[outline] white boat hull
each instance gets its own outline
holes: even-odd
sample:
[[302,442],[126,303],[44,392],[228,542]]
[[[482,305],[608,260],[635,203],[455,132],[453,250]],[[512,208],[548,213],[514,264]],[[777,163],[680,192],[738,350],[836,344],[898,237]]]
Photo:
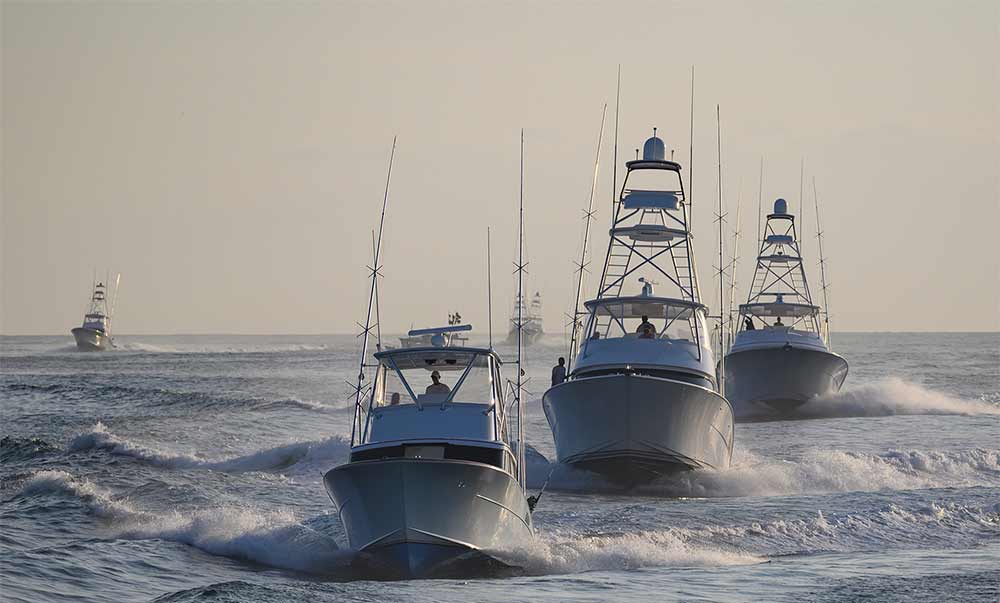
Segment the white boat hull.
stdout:
[[103,351],[112,347],[112,342],[111,338],[101,331],[81,327],[77,327],[71,331],[76,341],[77,348],[82,351]]
[[848,374],[848,364],[843,358],[831,352],[785,345],[779,347],[757,348],[727,354],[725,367],[727,396],[733,405],[737,418],[749,418],[784,415],[792,412],[814,398],[839,391]]
[[325,486],[338,511],[351,547],[361,552],[361,561],[382,576],[400,579],[446,576],[467,564],[505,566],[490,555],[490,551],[513,548],[532,534],[530,513],[523,490],[511,475],[491,465],[470,461],[394,458],[390,459],[352,462],[334,468],[324,476]]
[[696,468],[728,468],[731,460],[734,429],[732,408],[726,399],[708,388],[680,381],[643,375],[617,374],[574,379],[551,388],[543,395],[543,407],[554,437],[559,462],[600,473],[611,480],[631,486],[649,482],[661,476]]

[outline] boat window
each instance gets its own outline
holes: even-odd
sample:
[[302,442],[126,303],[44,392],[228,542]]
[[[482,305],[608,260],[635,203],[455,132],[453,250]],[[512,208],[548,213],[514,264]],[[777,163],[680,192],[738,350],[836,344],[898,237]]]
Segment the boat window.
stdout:
[[418,401],[422,404],[440,404],[446,402],[488,404],[493,401],[491,373],[489,359],[486,355],[463,352],[435,351],[390,355],[383,359],[380,369],[381,384],[376,393],[375,406],[392,406],[402,404],[412,404]]
[[[612,339],[623,338],[684,340],[693,342],[697,340],[696,324],[700,329],[701,334],[705,333],[702,313],[689,306],[673,305],[659,301],[635,301],[613,302],[594,306],[591,323],[591,339]],[[592,336],[596,332],[598,337]]]

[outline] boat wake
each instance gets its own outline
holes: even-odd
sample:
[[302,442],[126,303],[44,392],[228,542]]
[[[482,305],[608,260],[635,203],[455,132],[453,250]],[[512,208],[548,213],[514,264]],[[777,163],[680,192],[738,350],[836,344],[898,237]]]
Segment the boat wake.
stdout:
[[[892,451],[877,454],[837,450],[810,450],[795,459],[761,458],[743,451],[728,470],[696,470],[663,479],[632,491],[639,495],[678,497],[726,497],[808,495],[836,492],[862,492],[1000,485],[1000,449],[974,449],[963,451]],[[552,465],[537,453],[530,457],[528,481],[530,488],[540,488],[551,470],[552,474],[548,488],[554,490],[620,493],[621,488],[597,475],[558,464]]]
[[836,393],[814,399],[780,419],[806,419],[892,416],[897,415],[1000,415],[1000,405],[983,400],[966,400],[924,388],[896,377],[891,377],[877,382],[848,388]]
[[[825,515],[822,511],[807,517],[743,522],[729,525],[709,525],[624,533],[578,533],[540,528],[537,537],[510,550],[491,551],[497,558],[529,575],[540,575],[667,566],[717,566],[755,564],[767,561],[769,557],[823,552],[883,549],[932,540],[940,547],[998,538],[1000,502],[980,507],[949,503],[932,503],[909,507],[891,504],[861,512]],[[340,548],[334,538],[336,518],[330,514],[303,520],[286,510],[268,511],[243,507],[218,507],[183,512],[156,513],[140,510],[133,501],[121,498],[87,480],[76,478],[65,471],[38,471],[25,480],[17,497],[68,497],[79,501],[90,513],[109,521],[111,537],[138,540],[160,540],[188,545],[213,555],[342,580],[370,579],[353,564],[357,555],[353,550]]]
[[98,422],[89,432],[76,436],[69,445],[70,452],[97,450],[108,451],[111,455],[128,457],[156,466],[174,469],[203,469],[231,473],[258,472],[302,472],[315,471],[317,466],[324,470],[334,461],[338,462],[345,458],[350,444],[338,435],[324,440],[292,443],[265,449],[245,455],[221,460],[212,460],[193,455],[175,453],[145,446],[115,435],[102,423]]

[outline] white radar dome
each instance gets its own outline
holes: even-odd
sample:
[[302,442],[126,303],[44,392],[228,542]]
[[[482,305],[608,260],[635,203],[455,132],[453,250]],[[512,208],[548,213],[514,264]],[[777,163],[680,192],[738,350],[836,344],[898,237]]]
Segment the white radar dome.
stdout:
[[643,160],[660,161],[665,160],[665,143],[656,134],[656,127],[653,131],[653,136],[646,141],[643,148]]

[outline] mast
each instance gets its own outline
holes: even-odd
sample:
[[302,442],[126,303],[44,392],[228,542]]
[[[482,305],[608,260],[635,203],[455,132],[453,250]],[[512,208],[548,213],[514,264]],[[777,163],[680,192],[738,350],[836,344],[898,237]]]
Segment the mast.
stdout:
[[[377,237],[375,241],[373,253],[373,264],[370,270],[371,286],[364,330],[361,334],[362,340],[362,346],[359,364],[358,380],[355,390],[355,396],[356,412],[361,406],[361,401],[364,385],[364,372],[366,365],[368,342],[373,326],[372,321],[373,308],[378,316],[377,280],[380,268],[379,263],[381,246],[392,168],[396,146],[396,139],[394,135],[389,161]],[[352,429],[352,442],[353,444],[359,420],[355,419]],[[377,345],[381,348],[380,327],[378,331]]]
[[760,243],[761,237],[761,228],[762,206],[762,189],[764,165],[764,158],[762,154],[760,160],[759,183],[758,191],[757,232],[756,241]]
[[115,289],[108,317],[108,325],[109,337],[111,334],[113,318],[116,308],[121,276],[120,272],[116,274]]
[[719,392],[724,398],[725,394],[725,337],[724,278],[725,274],[724,259],[724,238],[723,223],[724,219],[723,206],[722,171],[721,148],[721,123],[720,108],[717,103],[717,139],[718,161],[718,206],[719,260],[719,323],[720,327],[719,334],[719,374],[717,378]]
[[567,374],[571,373],[571,368],[578,344],[581,329],[580,318],[583,313],[580,310],[580,306],[587,260],[590,227],[594,216],[593,203],[597,184],[604,128],[607,110],[607,103],[602,110],[602,116],[591,186],[587,209],[585,213],[585,224],[583,241],[580,260],[577,265],[578,277],[574,307],[573,324],[569,352],[567,356]]
[[819,260],[821,271],[821,286],[823,294],[823,303],[824,329],[826,333],[826,345],[832,349],[829,326],[829,316],[828,285],[825,270],[826,261],[823,248],[823,243],[818,202],[818,196],[816,192],[816,187],[815,178],[813,178],[815,213],[819,256]]
[[526,481],[523,416],[522,349],[522,336],[523,280],[524,267],[523,258],[523,207],[524,185],[524,132],[522,127],[520,143],[520,175],[519,200],[518,251],[517,273],[518,277],[518,297],[522,302],[518,304],[517,341],[517,367],[516,392],[518,415],[518,467],[519,479],[523,489]]

